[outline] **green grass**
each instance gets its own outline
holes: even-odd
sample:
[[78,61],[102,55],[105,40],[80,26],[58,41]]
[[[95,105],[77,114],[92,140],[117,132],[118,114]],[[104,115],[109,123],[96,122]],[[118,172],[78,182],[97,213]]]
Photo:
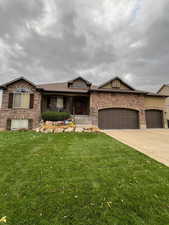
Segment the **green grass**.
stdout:
[[4,132],[0,134],[0,217],[7,216],[7,225],[169,225],[169,169],[129,147],[103,134],[95,134],[79,133],[73,134],[64,133],[55,135],[51,134],[42,134],[30,132]]

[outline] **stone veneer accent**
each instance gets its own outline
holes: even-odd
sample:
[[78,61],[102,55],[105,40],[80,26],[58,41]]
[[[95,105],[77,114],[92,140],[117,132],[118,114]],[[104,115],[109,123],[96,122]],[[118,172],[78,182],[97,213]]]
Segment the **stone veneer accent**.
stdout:
[[92,94],[91,92],[90,105],[90,113],[92,117],[92,124],[98,126],[98,113],[100,109],[111,108],[125,108],[137,110],[139,111],[139,124],[140,128],[146,128],[146,124],[145,113],[144,108],[145,110],[144,95],[134,94],[114,93],[109,93],[93,92]]
[[[8,86],[6,90],[3,90],[3,94],[2,105],[0,109],[0,130],[5,130],[7,126],[7,119],[32,119],[32,128],[34,128],[38,127],[40,118],[41,116],[41,93],[38,91],[37,91],[35,87],[28,83],[23,80],[24,81],[20,80],[22,81],[18,81]],[[15,92],[16,88],[29,88],[34,95],[34,101],[33,108],[31,109],[12,109],[8,108],[9,94]]]

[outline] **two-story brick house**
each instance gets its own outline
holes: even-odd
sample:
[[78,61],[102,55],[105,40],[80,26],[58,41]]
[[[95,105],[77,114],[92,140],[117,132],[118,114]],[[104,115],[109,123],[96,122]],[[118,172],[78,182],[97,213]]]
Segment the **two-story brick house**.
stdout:
[[151,128],[167,128],[167,124],[165,108],[165,100],[166,96],[142,91],[136,90],[118,77],[112,79],[99,86],[92,85],[90,82],[81,77],[76,78],[68,82],[37,85],[29,81],[23,77],[17,79],[0,86],[0,130],[26,128],[32,129],[37,127],[41,118],[41,113],[45,111],[66,111],[72,114],[75,118],[77,122],[82,123],[87,121],[88,124],[97,126],[102,129],[128,129]]

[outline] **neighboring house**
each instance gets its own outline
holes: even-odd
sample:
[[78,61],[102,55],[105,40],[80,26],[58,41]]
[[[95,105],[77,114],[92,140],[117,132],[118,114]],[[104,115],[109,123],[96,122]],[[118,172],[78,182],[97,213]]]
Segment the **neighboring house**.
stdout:
[[164,84],[166,85],[163,85],[157,93],[159,94],[168,96],[165,100],[165,106],[166,116],[168,123],[168,128],[169,126],[169,84]]
[[0,86],[1,91],[0,94],[0,130],[26,128],[32,129],[37,127],[41,118],[41,113],[47,111],[66,111],[70,113],[74,116],[77,123],[85,123],[95,125],[103,129],[122,129],[157,128],[162,128],[167,127],[165,108],[165,96],[157,94],[136,90],[132,87],[117,77],[114,78],[99,86],[94,86],[88,81],[81,77],[76,78],[70,81],[62,83],[56,83],[36,85],[22,77]]

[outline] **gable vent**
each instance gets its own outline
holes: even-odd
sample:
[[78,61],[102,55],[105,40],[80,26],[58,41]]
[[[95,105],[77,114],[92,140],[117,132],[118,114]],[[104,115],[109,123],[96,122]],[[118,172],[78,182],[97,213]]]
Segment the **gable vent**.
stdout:
[[112,81],[112,88],[120,88],[120,81],[119,80],[116,80]]

